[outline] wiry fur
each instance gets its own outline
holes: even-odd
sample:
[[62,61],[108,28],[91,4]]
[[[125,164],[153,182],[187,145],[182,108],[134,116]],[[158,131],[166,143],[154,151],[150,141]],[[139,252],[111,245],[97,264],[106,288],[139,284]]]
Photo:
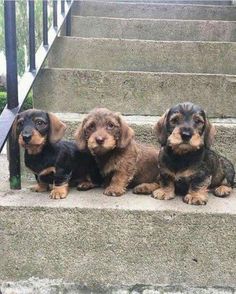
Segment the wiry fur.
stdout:
[[13,130],[16,136],[18,136],[19,143],[25,150],[25,164],[35,175],[38,184],[30,189],[35,192],[43,192],[48,190],[50,185],[53,185],[50,196],[55,199],[65,198],[69,191],[69,184],[74,184],[78,185],[78,189],[89,189],[100,183],[100,176],[94,158],[87,152],[80,152],[76,146],[75,142],[61,141],[66,128],[65,124],[58,119],[54,114],[34,109],[30,109],[19,114],[14,123]]
[[158,173],[157,161],[159,150],[151,146],[137,143],[134,139],[134,132],[128,125],[120,115],[104,108],[97,108],[89,113],[79,127],[76,133],[76,139],[79,150],[89,150],[94,156],[102,174],[105,177],[106,187],[103,194],[113,196],[119,196],[125,193],[127,187],[134,187],[133,193],[140,193],[149,194],[159,186],[156,182]]
[[213,125],[209,122],[203,109],[189,102],[185,102],[177,105],[166,111],[166,112],[157,123],[155,127],[156,133],[159,141],[162,146],[159,157],[160,179],[161,187],[153,192],[153,197],[159,199],[173,199],[177,193],[185,196],[183,199],[185,203],[199,205],[207,203],[209,188],[216,196],[223,197],[228,196],[233,188],[235,172],[232,163],[227,159],[219,155],[209,148],[213,142],[216,131]]

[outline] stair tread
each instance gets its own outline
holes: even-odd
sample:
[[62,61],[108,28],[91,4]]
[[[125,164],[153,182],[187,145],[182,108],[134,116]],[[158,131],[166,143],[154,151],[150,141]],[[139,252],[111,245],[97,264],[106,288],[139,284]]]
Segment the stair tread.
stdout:
[[225,5],[193,4],[167,3],[127,2],[113,2],[91,1],[79,1],[81,2],[76,2],[73,8],[73,15],[104,16],[108,16],[126,18],[131,18],[135,17],[140,18],[166,18],[191,19],[214,19],[231,20],[235,20],[234,13],[236,7],[231,5]]
[[226,41],[201,41],[181,40],[177,40],[179,41],[173,40],[150,40],[134,39],[116,38],[96,37],[86,37],[68,36],[59,36],[58,39],[64,40],[68,39],[69,40],[76,40],[100,41],[107,41],[107,42],[111,41],[130,42],[150,43],[164,43],[168,44],[168,43],[172,44],[176,43],[187,44],[191,43],[196,44],[208,44],[206,43],[213,44],[219,44],[223,46],[225,44],[232,44],[236,46],[236,42]]
[[65,71],[75,72],[79,71],[84,72],[106,73],[129,74],[135,74],[139,75],[139,74],[143,75],[147,74],[154,75],[166,75],[181,76],[179,75],[188,76],[200,76],[198,77],[204,76],[215,77],[213,76],[220,77],[225,77],[230,79],[230,78],[234,79],[236,76],[236,74],[215,73],[211,73],[187,72],[178,72],[158,71],[154,71],[126,70],[109,70],[84,68],[62,67],[57,67],[49,66],[51,67],[47,67],[43,68],[43,71],[56,71],[67,72]]
[[130,2],[124,1],[111,1],[113,0],[105,1],[88,0],[90,1],[83,0],[78,1],[81,3],[89,3],[87,4],[95,3],[103,5],[111,4],[124,5],[129,5],[133,6],[134,5],[147,6],[151,6],[170,7],[186,7],[184,6],[191,7],[199,7],[204,8],[208,7],[224,9],[225,8],[236,8],[236,7],[235,7],[231,5],[219,5],[203,4],[183,3],[173,3],[153,2],[144,2],[146,1],[141,2],[129,1]]
[[202,23],[200,22],[209,23],[236,23],[236,20],[217,20],[211,19],[213,20],[203,19],[204,20],[194,19],[171,19],[165,18],[167,19],[159,18],[161,19],[155,18],[134,18],[136,17],[130,18],[113,17],[105,16],[90,16],[76,15],[72,15],[72,18],[90,19],[103,19],[116,20],[120,20],[130,22],[135,21],[139,21],[158,22],[187,22]]
[[29,188],[33,183],[32,182],[24,183],[22,190],[14,191],[9,189],[7,184],[1,185],[0,192],[0,207],[30,207],[37,208],[35,207],[65,209],[65,208],[88,209],[128,210],[135,211],[158,211],[156,212],[172,211],[180,213],[219,214],[231,214],[236,215],[236,191],[233,192],[230,197],[224,198],[219,198],[209,194],[209,203],[205,206],[199,206],[187,205],[183,203],[181,197],[178,196],[174,199],[170,201],[162,201],[156,200],[147,195],[136,195],[129,191],[123,197],[110,197],[103,195],[101,188],[93,189],[89,191],[78,191],[74,188],[71,188],[70,192],[67,198],[62,200],[54,200],[49,198],[49,193],[32,193]]
[[[151,116],[141,115],[122,115],[129,124],[146,125],[155,124],[160,117],[161,116],[154,116],[156,115]],[[86,113],[82,113],[64,112],[56,112],[55,114],[62,120],[65,122],[81,122],[86,115]],[[236,126],[236,118],[211,118],[210,121],[216,125],[223,126],[231,127],[235,128]]]

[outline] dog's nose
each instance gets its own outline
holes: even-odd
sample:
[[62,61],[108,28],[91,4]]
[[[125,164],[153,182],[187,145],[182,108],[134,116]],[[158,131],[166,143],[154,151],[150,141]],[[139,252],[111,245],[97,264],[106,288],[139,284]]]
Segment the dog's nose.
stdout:
[[21,137],[23,137],[23,139],[26,144],[30,142],[32,136],[30,135],[32,134],[25,134]]
[[99,136],[97,137],[96,138],[96,142],[100,145],[102,145],[104,143],[105,139],[104,137]]
[[185,129],[181,131],[181,136],[184,141],[189,141],[191,139],[192,135],[192,131],[189,129]]

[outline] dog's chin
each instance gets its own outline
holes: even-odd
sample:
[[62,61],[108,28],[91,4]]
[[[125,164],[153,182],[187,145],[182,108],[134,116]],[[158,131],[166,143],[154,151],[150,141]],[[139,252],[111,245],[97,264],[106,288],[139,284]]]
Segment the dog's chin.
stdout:
[[45,144],[45,142],[44,142],[40,144],[23,143],[20,144],[22,148],[23,147],[26,151],[27,150],[29,154],[34,155],[40,153],[42,151],[43,147]]
[[178,155],[182,155],[195,152],[199,150],[202,147],[200,146],[194,146],[189,143],[181,142],[183,143],[181,143],[177,145],[176,144],[174,145],[169,144],[171,145],[169,145],[174,153]]
[[106,154],[113,150],[114,150],[115,147],[107,147],[99,145],[91,147],[89,149],[92,154],[96,156],[101,156]]

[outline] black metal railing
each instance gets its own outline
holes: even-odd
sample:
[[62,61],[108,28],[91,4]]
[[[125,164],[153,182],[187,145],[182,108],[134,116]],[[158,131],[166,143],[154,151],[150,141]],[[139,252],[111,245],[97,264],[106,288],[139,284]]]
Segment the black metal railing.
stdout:
[[29,67],[18,83],[17,74],[17,61],[16,38],[16,23],[15,0],[4,0],[5,37],[5,41],[7,84],[7,102],[5,107],[0,116],[0,153],[7,139],[9,147],[8,151],[10,180],[10,185],[11,189],[21,189],[20,158],[19,146],[17,140],[13,135],[11,131],[11,127],[25,100],[45,59],[63,24],[66,20],[66,35],[71,35],[71,8],[74,0],[61,0],[61,11],[58,13],[58,0],[53,0],[53,25],[48,30],[48,0],[43,0],[43,42],[35,54],[35,27],[34,4],[34,0],[28,0],[28,21],[29,27],[28,31],[29,37]]

